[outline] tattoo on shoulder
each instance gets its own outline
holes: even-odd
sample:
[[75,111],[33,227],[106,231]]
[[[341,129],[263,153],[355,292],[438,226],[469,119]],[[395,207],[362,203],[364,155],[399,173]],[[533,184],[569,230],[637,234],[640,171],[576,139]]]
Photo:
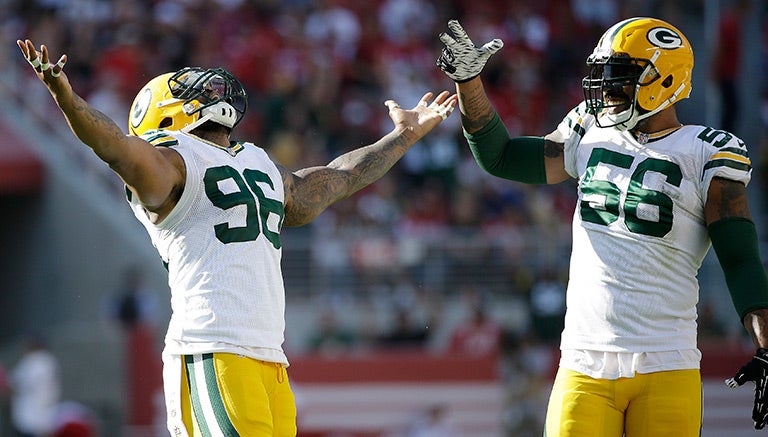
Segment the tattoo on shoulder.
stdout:
[[718,206],[718,211],[721,217],[751,217],[750,213],[746,189],[744,185],[739,182],[732,181],[719,178],[714,178],[712,183],[717,185],[719,192],[719,196],[720,202]]

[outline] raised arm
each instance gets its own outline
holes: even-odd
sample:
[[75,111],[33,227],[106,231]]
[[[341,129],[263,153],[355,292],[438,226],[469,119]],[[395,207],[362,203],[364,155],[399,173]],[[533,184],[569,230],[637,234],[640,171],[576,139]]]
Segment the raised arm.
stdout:
[[155,148],[139,137],[126,135],[115,122],[91,106],[75,93],[63,69],[68,57],[63,54],[56,64],[51,64],[47,47],[41,44],[39,52],[30,40],[17,40],[17,44],[26,60],[30,63],[39,78],[46,86],[65,117],[73,133],[117,173],[148,211],[162,216],[170,210],[175,202],[178,191],[183,186],[184,178],[183,162],[176,152],[163,148]]
[[448,25],[451,34],[441,32],[440,39],[444,47],[436,63],[449,77],[455,81],[463,129],[473,155],[479,166],[492,175],[525,183],[540,184],[551,184],[563,181],[569,177],[564,168],[563,142],[556,131],[546,137],[530,136],[510,138],[507,130],[484,90],[480,74],[485,64],[490,57],[504,46],[500,39],[495,39],[477,48],[457,20],[449,20]]
[[393,130],[374,143],[351,151],[338,157],[325,166],[311,167],[291,173],[282,168],[286,194],[284,226],[300,226],[310,222],[330,205],[349,196],[379,179],[420,139],[446,118],[452,111],[456,103],[456,96],[444,91],[430,104],[433,93],[426,93],[412,110],[403,110],[395,101],[389,100],[384,104],[389,108],[389,115],[394,124]]

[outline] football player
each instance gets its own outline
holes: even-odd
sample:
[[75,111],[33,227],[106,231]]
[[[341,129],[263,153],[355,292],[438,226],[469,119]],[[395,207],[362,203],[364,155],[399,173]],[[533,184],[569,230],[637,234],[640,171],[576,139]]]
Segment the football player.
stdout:
[[333,203],[347,197],[382,177],[415,143],[445,119],[456,105],[457,95],[426,93],[412,110],[403,109],[393,100],[384,102],[395,127],[375,143],[348,152],[328,164],[292,172],[272,161],[264,150],[251,143],[232,141],[229,136],[247,110],[247,96],[239,81],[224,69],[186,68],[154,78],[137,94],[129,116],[130,134],[126,135],[115,122],[90,106],[74,92],[64,72],[66,54],[53,65],[45,44],[38,51],[31,40],[17,41],[18,46],[60,108],[75,135],[115,171],[125,183],[128,200],[138,220],[144,225],[168,270],[172,313],[165,341],[163,374],[170,435],[175,436],[296,436],[296,407],[286,371],[288,361],[283,350],[285,297],[281,266],[281,227],[305,225]]
[[478,165],[494,176],[531,184],[556,184],[572,177],[578,181],[578,198],[572,224],[573,239],[564,330],[561,337],[561,359],[549,402],[545,428],[545,436],[699,436],[702,423],[702,390],[697,333],[698,270],[711,244],[722,266],[735,310],[758,348],[754,358],[729,382],[733,386],[755,381],[754,427],[763,428],[768,417],[766,382],[768,335],[768,284],[758,251],[756,230],[750,215],[746,189],[752,169],[746,145],[732,133],[705,126],[681,124],[674,105],[690,95],[694,59],[691,45],[680,30],[660,19],[637,17],[618,22],[605,32],[586,61],[590,72],[583,80],[584,101],[568,113],[556,129],[547,135],[511,138],[484,91],[480,73],[487,60],[504,45],[498,38],[476,48],[458,21],[448,22],[450,33],[439,34],[444,47],[436,64],[456,82],[464,134]]

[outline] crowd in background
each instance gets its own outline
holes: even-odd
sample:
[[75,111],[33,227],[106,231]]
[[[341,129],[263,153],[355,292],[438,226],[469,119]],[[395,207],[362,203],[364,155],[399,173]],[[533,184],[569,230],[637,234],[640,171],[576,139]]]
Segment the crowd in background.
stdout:
[[[67,74],[78,92],[125,128],[132,99],[143,84],[156,75],[188,65],[224,66],[239,78],[249,93],[249,113],[233,135],[266,148],[277,161],[291,169],[328,162],[340,153],[373,141],[392,126],[382,102],[391,97],[405,106],[414,105],[425,90],[452,89],[453,85],[434,64],[440,49],[438,38],[448,18],[461,17],[464,25],[478,41],[500,36],[506,42],[502,52],[491,61],[483,75],[490,95],[512,134],[542,135],[555,126],[568,109],[580,101],[585,56],[604,29],[619,17],[650,12],[657,2],[589,2],[573,0],[550,0],[533,4],[512,1],[504,7],[492,0],[378,0],[374,1],[328,0],[247,1],[243,0],[38,0],[0,2],[2,27],[8,41],[22,34],[47,43],[52,53],[68,53]],[[450,226],[513,227],[543,219],[567,224],[574,204],[570,186],[548,187],[545,195],[516,184],[492,180],[476,167],[461,136],[458,117],[454,117],[414,148],[385,181],[335,209],[332,222],[339,228],[361,225],[396,229],[398,233],[438,234]]]

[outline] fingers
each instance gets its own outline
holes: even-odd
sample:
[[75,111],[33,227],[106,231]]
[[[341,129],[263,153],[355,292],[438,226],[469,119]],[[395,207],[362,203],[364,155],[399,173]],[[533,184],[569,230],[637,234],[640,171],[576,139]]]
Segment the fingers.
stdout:
[[481,47],[480,51],[488,53],[489,56],[495,53],[503,47],[503,41],[497,38],[485,44]]
[[395,101],[390,99],[384,102],[385,106],[387,106],[390,111],[400,108],[400,105],[396,102]]
[[[425,93],[412,111],[423,107],[436,112],[444,119],[445,119],[451,114],[455,107],[458,100],[457,94],[452,95],[447,91],[443,91],[430,103],[431,98],[434,94],[430,92]],[[395,109],[401,109],[400,105],[391,99],[384,102],[385,106],[391,111]]]
[[61,73],[62,72],[67,60],[67,56],[63,54],[51,70],[51,76],[55,77],[59,77]]
[[733,388],[739,387],[739,386],[743,384],[736,381],[735,377],[733,377],[725,380],[725,383],[728,387]]
[[48,51],[47,46],[43,45],[41,45],[41,59],[40,72],[42,72],[46,71],[50,68],[49,55]]
[[447,46],[452,46],[456,44],[456,40],[451,36],[444,32],[439,34],[439,38],[442,43]]
[[472,42],[464,29],[461,25],[457,20],[449,20],[448,25],[449,28],[455,37],[456,40],[467,44],[473,45]]
[[50,67],[48,60],[47,48],[43,45],[41,48],[41,52],[38,52],[31,41],[28,39],[24,41],[17,40],[17,44],[20,48],[27,61],[38,73],[46,70]]
[[28,63],[30,64],[37,73],[43,73],[49,70],[52,77],[60,77],[67,60],[67,55],[62,55],[56,63],[52,64],[49,57],[49,51],[46,45],[40,45],[40,51],[36,50],[31,40],[27,39],[25,41],[17,40],[17,44]]
[[433,94],[432,92],[426,92],[421,98],[418,103],[418,105],[425,106],[427,106],[428,105],[431,98],[432,98]]
[[442,118],[444,120],[451,114],[455,106],[456,98],[447,98],[451,94],[447,91],[442,91],[435,99],[431,104],[427,105],[426,103],[427,99],[422,98],[420,102],[421,105],[425,106],[429,109],[436,111]]

